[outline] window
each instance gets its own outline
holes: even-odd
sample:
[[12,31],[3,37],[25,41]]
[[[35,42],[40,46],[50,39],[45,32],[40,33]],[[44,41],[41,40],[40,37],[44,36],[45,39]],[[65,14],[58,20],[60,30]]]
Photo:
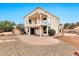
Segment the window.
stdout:
[[48,18],[43,18],[43,20],[46,20]]
[[32,22],[30,18],[29,20],[29,24],[32,24]]

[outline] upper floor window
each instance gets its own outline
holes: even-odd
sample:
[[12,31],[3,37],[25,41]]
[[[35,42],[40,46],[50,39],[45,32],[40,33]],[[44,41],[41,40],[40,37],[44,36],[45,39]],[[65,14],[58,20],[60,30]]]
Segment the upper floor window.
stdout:
[[43,18],[43,20],[46,20],[48,18]]
[[30,18],[29,20],[29,24],[32,24],[32,20]]

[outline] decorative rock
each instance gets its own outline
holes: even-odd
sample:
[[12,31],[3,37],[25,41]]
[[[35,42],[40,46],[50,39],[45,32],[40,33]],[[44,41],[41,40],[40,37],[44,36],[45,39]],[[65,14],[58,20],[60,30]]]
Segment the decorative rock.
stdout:
[[79,50],[78,50],[74,52],[74,55],[79,56]]

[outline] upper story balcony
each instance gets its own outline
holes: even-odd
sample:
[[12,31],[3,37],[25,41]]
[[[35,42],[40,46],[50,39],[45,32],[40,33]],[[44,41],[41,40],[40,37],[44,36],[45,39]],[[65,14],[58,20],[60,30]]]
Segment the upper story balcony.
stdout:
[[40,13],[37,12],[33,14],[28,17],[27,17],[25,25],[33,25],[31,26],[36,25],[46,25],[44,26],[49,25],[50,25],[50,20],[48,19],[48,15],[41,13]]
[[33,25],[31,26],[36,25],[42,25],[47,26],[45,25],[50,25],[50,21],[46,19],[47,20],[41,20],[41,22],[38,18],[38,20],[28,20],[30,21],[26,24],[29,25]]

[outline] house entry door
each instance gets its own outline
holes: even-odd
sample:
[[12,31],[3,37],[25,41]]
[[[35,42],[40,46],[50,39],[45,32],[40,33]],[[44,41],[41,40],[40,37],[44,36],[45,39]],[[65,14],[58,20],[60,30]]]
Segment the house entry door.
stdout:
[[31,30],[31,34],[35,34],[35,32],[34,28],[29,29]]

